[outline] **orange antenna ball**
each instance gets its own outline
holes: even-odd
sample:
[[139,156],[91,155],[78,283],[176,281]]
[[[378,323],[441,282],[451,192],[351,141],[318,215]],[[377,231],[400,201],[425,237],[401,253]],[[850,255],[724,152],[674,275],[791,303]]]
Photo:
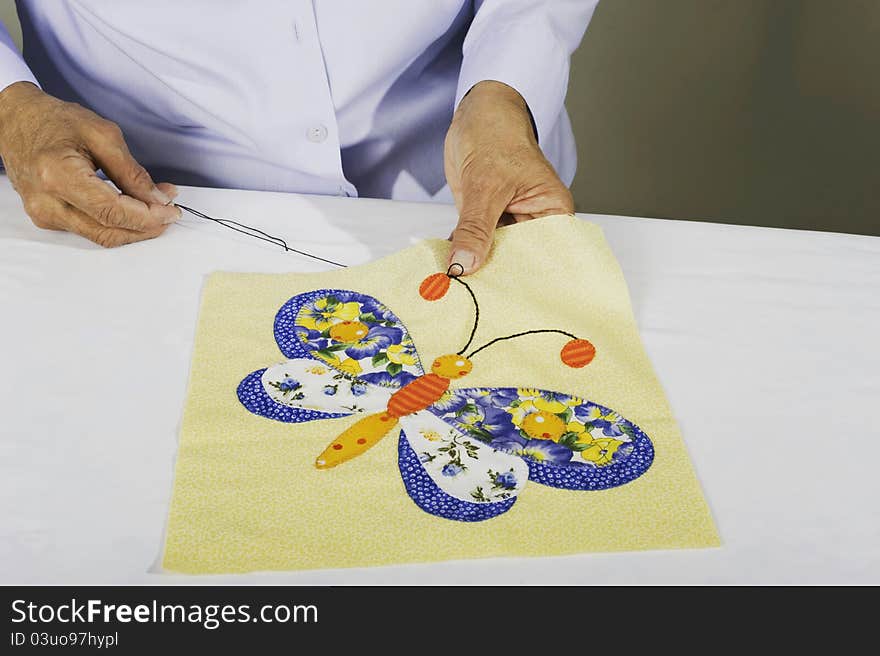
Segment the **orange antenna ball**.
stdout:
[[435,301],[441,299],[447,292],[450,286],[450,277],[445,273],[435,273],[425,278],[422,282],[419,288],[419,292],[422,298],[429,301]]
[[582,368],[591,362],[595,356],[596,350],[593,344],[589,341],[585,339],[573,339],[565,344],[561,351],[560,355],[563,362],[567,365],[574,368]]

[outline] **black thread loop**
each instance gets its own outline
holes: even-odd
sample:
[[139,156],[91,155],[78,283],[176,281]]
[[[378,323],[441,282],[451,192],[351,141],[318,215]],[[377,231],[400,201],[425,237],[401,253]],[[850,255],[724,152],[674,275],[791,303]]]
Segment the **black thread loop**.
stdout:
[[[464,266],[456,262],[453,262],[448,268],[446,274],[449,278],[460,276],[464,274]],[[458,267],[460,270],[460,272],[453,274],[452,271],[453,267]]]

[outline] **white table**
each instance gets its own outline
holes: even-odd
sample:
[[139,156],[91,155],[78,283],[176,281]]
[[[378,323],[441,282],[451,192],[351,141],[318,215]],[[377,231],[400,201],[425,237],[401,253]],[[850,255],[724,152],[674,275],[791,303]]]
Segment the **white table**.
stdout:
[[[720,549],[585,555],[534,560],[500,559],[392,567],[197,578],[155,573],[172,482],[172,472],[203,275],[212,271],[316,271],[327,267],[194,218],[186,218],[157,240],[106,251],[74,236],[32,228],[7,180],[0,180],[0,583],[85,583],[272,582],[308,584],[377,583],[777,583],[880,582],[880,420],[874,413],[880,406],[880,238],[609,216],[583,216],[601,224],[626,274],[643,339],[670,399],[725,544]],[[287,238],[291,244],[349,264],[365,263],[424,238],[448,235],[456,216],[451,206],[186,188],[178,200],[214,215],[234,218]]]

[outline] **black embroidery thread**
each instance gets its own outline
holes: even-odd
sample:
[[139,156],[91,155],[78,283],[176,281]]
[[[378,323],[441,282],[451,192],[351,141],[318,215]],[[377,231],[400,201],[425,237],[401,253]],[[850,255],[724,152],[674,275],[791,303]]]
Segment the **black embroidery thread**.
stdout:
[[466,356],[469,359],[479,352],[500,341],[507,340],[531,334],[550,333],[562,334],[571,338],[572,339],[579,339],[574,335],[565,331],[554,329],[535,329],[496,338],[476,349]]
[[291,252],[336,266],[342,268],[346,268],[346,265],[300,250],[290,247],[284,239],[269,234],[251,226],[246,225],[230,219],[216,218],[184,205],[178,203],[174,203],[175,206],[190,213],[195,216],[214,222],[222,226],[240,233],[281,247],[287,252]]

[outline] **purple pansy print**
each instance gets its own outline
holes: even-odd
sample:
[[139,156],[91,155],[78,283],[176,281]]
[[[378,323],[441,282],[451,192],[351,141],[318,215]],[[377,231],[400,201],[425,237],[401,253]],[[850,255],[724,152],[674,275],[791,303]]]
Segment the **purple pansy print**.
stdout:
[[377,322],[393,322],[399,325],[400,321],[391,310],[372,297],[359,295],[352,300],[357,300],[361,305],[361,315],[372,315]]
[[294,331],[299,341],[304,344],[307,344],[310,349],[320,350],[326,348],[330,343],[330,339],[322,336],[322,335],[319,331],[307,328],[303,326],[295,326]]
[[601,429],[604,436],[609,437],[618,437],[624,434],[621,426],[625,421],[622,416],[613,411],[605,409],[593,403],[585,403],[574,408],[574,416],[589,428]]
[[483,406],[492,406],[496,408],[508,408],[510,404],[518,399],[517,389],[512,388],[473,388],[464,390],[463,395],[472,400],[478,405]]
[[345,349],[345,354],[356,360],[372,357],[392,344],[397,344],[401,342],[403,335],[403,331],[398,328],[388,327],[380,325],[373,325],[369,330],[366,336],[359,341],[349,346]]
[[402,370],[393,376],[386,371],[382,371],[357,375],[360,380],[386,388],[396,388],[404,386],[416,378],[415,374]]
[[493,448],[541,462],[564,463],[571,461],[572,451],[567,447],[550,440],[534,439],[525,439],[518,436],[511,436],[505,439],[493,440],[491,444]]
[[512,421],[511,416],[505,411],[490,405],[484,406],[472,404],[468,404],[461,409],[452,420],[461,430],[485,442],[518,432]]

